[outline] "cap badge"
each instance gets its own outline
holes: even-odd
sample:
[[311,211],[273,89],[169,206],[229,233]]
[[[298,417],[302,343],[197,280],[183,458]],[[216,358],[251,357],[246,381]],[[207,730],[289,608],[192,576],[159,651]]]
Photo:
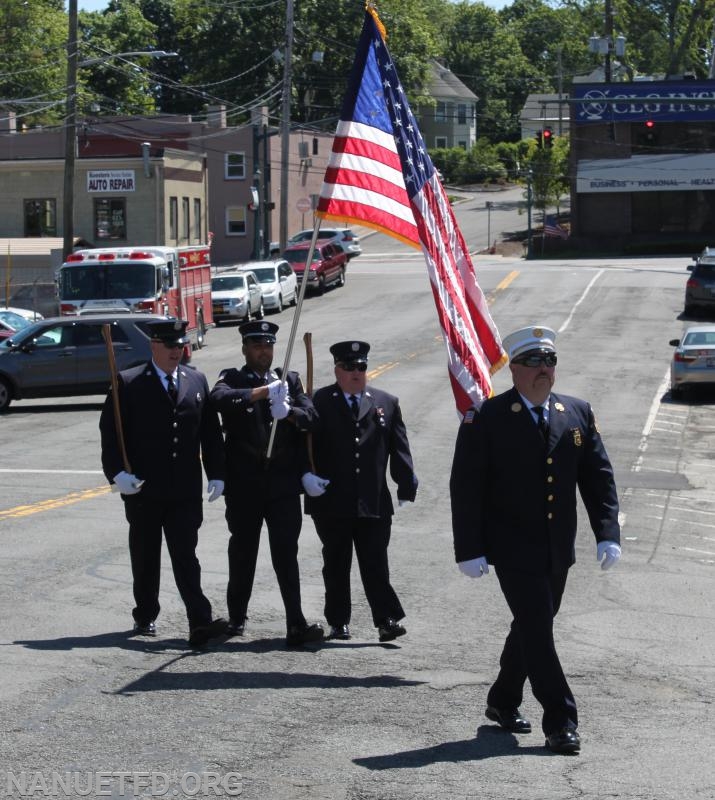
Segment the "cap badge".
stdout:
[[539,328],[534,328],[532,332],[532,335],[536,338],[542,338],[543,336],[543,329]]
[[182,322],[178,321],[174,323],[174,327],[173,325],[175,331],[181,331],[183,326]]
[[360,348],[359,343],[357,342],[353,342],[351,346],[351,348],[353,352],[357,352]]
[[265,331],[269,330],[269,326],[268,323],[263,322],[261,326],[261,330]]
[[564,412],[565,408],[564,406],[561,402],[557,402],[553,405],[555,409],[560,412]]
[[511,405],[511,411],[515,413],[517,413],[521,411],[522,407],[521,403],[517,402],[516,402]]

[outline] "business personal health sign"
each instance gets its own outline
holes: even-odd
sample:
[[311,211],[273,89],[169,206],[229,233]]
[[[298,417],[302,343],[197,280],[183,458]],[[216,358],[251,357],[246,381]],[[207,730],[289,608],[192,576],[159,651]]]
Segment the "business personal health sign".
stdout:
[[715,190],[715,153],[686,155],[674,154],[632,156],[628,159],[587,159],[579,161],[577,168],[576,189],[577,193],[649,192]]
[[715,81],[643,81],[645,82],[582,84],[575,83],[570,93],[571,116],[576,124],[623,122],[639,122],[651,119],[657,122],[715,121]]

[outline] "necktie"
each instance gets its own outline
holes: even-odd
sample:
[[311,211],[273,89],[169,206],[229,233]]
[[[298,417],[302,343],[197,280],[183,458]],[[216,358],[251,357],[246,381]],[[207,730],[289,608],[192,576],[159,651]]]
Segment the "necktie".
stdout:
[[350,395],[349,400],[352,413],[354,418],[357,419],[359,412],[359,405],[358,398],[354,395]]
[[544,415],[544,408],[541,406],[534,406],[533,410],[537,417],[537,425],[544,442],[548,442],[549,434],[549,427]]
[[167,384],[167,392],[173,404],[176,404],[178,392],[172,375],[167,374],[166,378]]

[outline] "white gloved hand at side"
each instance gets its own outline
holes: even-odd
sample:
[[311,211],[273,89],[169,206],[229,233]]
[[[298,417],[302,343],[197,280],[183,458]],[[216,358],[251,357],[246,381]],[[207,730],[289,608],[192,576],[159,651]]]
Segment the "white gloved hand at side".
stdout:
[[461,572],[466,575],[473,578],[478,578],[485,574],[489,573],[488,563],[485,557],[479,557],[466,561],[458,562],[458,566]]
[[269,399],[272,403],[285,401],[288,396],[288,387],[286,381],[276,380],[267,385]]
[[223,494],[224,488],[224,481],[216,479],[208,480],[207,490],[209,494],[208,498],[208,502],[212,502],[216,500]]
[[122,495],[132,495],[139,492],[144,482],[136,476],[125,471],[122,471],[115,475],[113,481]]
[[620,545],[613,541],[609,540],[605,540],[597,543],[597,559],[601,564],[601,569],[606,570],[613,566],[621,558],[621,550]]
[[311,472],[307,472],[302,476],[301,481],[304,488],[307,494],[312,497],[318,497],[325,493],[326,489],[330,482],[328,479],[322,478]]
[[283,400],[279,401],[271,401],[270,406],[271,415],[274,419],[279,420],[284,419],[290,413],[291,407],[287,400]]

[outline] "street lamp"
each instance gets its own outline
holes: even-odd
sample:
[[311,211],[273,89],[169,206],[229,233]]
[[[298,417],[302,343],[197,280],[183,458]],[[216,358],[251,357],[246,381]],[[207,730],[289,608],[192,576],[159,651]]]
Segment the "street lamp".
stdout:
[[110,54],[78,62],[78,25],[77,0],[69,0],[68,9],[69,22],[67,52],[68,59],[66,93],[65,159],[63,194],[63,261],[72,252],[74,235],[73,221],[74,217],[74,191],[76,148],[77,101],[77,78],[78,68],[104,62],[111,59],[138,56],[161,57],[174,57],[179,54],[162,51],[135,51]]

